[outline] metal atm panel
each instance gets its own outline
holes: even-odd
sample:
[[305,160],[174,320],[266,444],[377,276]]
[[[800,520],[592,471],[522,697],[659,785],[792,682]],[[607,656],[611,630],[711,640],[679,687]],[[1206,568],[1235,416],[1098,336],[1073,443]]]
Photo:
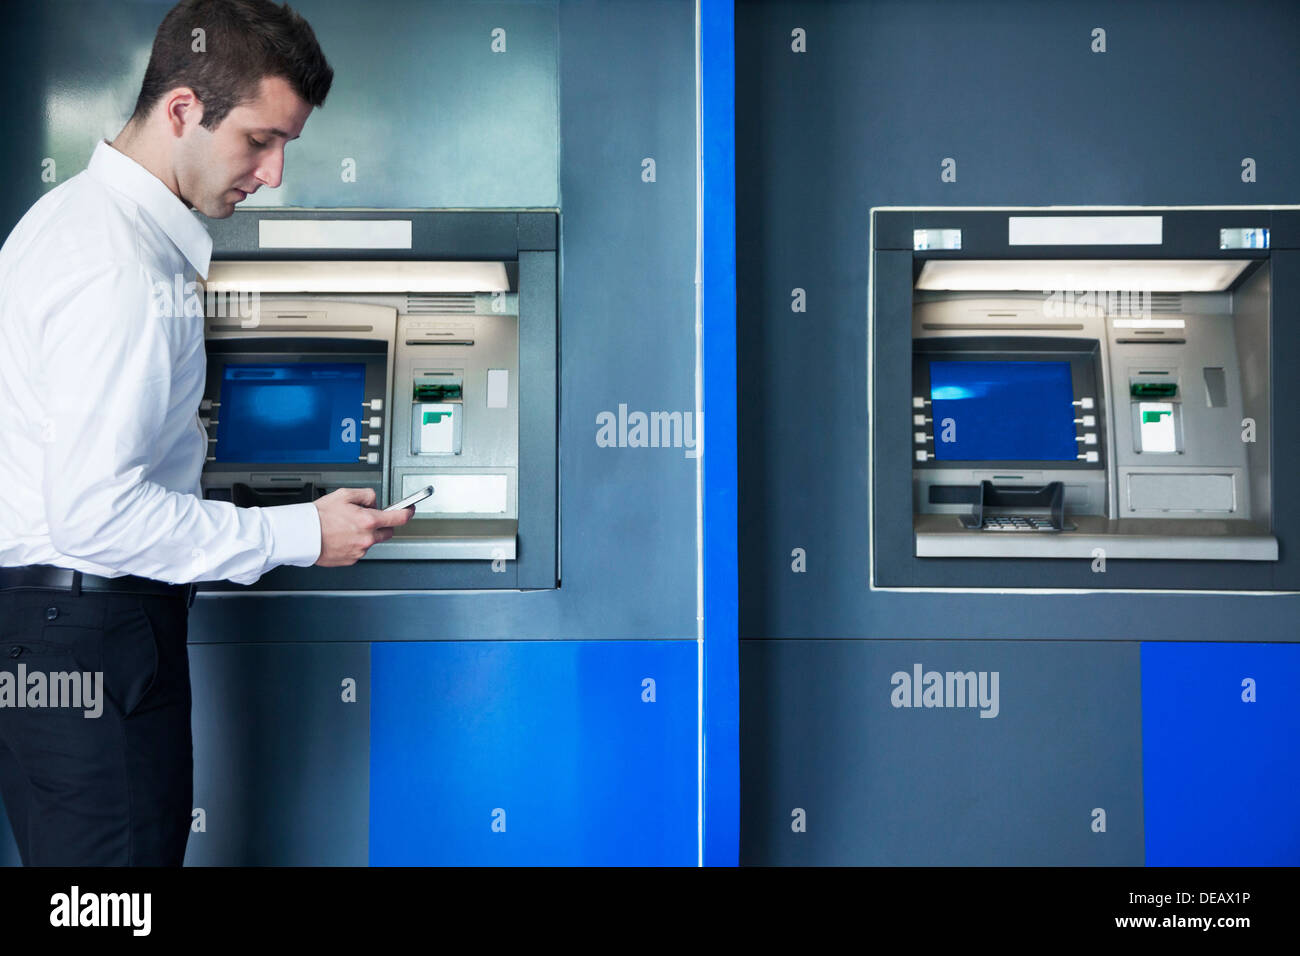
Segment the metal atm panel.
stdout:
[[[1272,451],[1278,446],[1277,382],[1275,260],[1269,244],[1270,225],[1293,236],[1287,212],[1011,209],[873,210],[871,352],[873,456],[872,555],[874,587],[1037,587],[1090,589],[1141,586],[1273,588],[1284,553],[1274,508],[1279,490]],[[910,473],[911,526],[905,534],[898,510],[904,470]],[[910,349],[910,376],[891,355]],[[900,406],[906,407],[908,431],[899,426]]]
[[[205,411],[211,449],[202,480],[205,495],[247,507],[310,501],[341,487],[373,488],[379,508],[431,484],[435,495],[417,504],[415,517],[350,568],[275,568],[250,589],[396,589],[555,586],[558,576],[555,278],[553,215],[505,213],[340,213],[247,213],[213,229],[217,250],[205,289],[208,378]],[[299,244],[334,234],[315,227],[355,219],[396,237],[398,223],[410,250],[283,248],[283,233]],[[531,541],[525,578],[520,541]],[[249,248],[271,236],[273,246]]]

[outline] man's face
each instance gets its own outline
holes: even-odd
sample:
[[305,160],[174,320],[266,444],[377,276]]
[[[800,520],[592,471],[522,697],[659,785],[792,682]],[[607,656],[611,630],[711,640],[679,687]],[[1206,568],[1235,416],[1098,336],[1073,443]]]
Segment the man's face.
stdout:
[[212,132],[194,122],[177,141],[174,167],[181,198],[208,218],[219,219],[230,217],[238,203],[264,185],[274,189],[280,184],[284,166],[284,149],[288,141],[298,137],[312,108],[295,93],[287,81],[277,76],[262,77],[258,94],[254,100],[235,106]]

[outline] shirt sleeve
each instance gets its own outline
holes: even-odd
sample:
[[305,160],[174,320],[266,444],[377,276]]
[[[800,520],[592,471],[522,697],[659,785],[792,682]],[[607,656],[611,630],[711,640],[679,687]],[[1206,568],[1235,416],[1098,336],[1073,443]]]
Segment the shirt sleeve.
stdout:
[[171,490],[146,479],[168,414],[180,414],[194,427],[194,409],[171,411],[171,379],[182,336],[180,320],[155,306],[157,285],[150,271],[138,263],[117,263],[69,281],[47,310],[41,336],[41,396],[46,418],[42,425],[44,459],[42,489],[50,538],[57,551],[123,572],[177,584],[216,579],[249,585],[277,564],[312,565],[319,558],[321,546],[319,515],[313,503],[247,508]]

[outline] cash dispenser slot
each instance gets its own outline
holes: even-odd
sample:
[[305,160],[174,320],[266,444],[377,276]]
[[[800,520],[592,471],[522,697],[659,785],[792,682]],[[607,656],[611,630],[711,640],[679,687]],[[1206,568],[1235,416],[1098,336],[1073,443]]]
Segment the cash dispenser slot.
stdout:
[[971,514],[959,516],[962,526],[968,529],[995,532],[1044,532],[1072,530],[1074,526],[1065,522],[1065,495],[1063,482],[1055,481],[1039,486],[1019,486],[997,485],[985,479],[978,485],[932,485],[928,491],[931,504],[972,504]]
[[232,482],[230,490],[230,499],[236,507],[267,507],[280,505],[313,502],[325,493],[314,481],[303,481],[295,479],[272,479],[277,484],[254,486],[244,482],[236,481]]

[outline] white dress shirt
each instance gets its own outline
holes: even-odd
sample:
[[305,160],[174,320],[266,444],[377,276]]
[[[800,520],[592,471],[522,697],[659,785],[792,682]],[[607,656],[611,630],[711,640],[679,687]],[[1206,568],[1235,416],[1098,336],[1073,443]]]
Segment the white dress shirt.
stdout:
[[105,142],[98,143],[87,169],[48,192],[23,217],[0,250],[0,567],[45,564],[111,577],[129,574],[175,583],[220,579],[248,585],[277,565],[311,566],[320,557],[321,537],[318,511],[312,503],[246,508],[202,498],[200,479],[209,441],[197,414],[207,375],[200,298],[192,282],[207,272],[213,243],[198,219],[156,176]]

